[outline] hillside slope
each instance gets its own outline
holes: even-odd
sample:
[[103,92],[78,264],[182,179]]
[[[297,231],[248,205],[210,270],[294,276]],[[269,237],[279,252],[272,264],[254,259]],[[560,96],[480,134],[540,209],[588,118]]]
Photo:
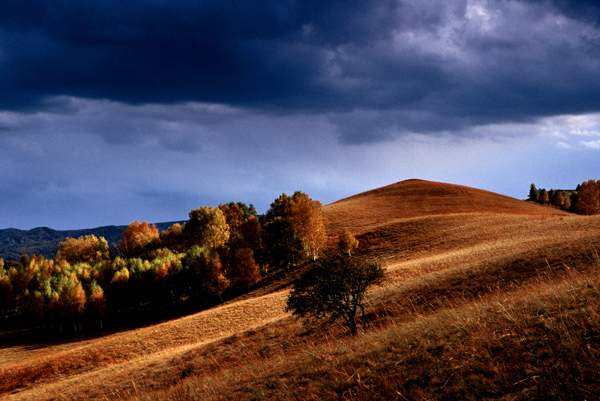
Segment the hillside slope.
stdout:
[[[81,341],[7,345],[0,348],[0,394],[9,399],[82,399],[91,398],[151,400],[234,399],[579,399],[600,390],[600,379],[593,379],[600,367],[600,322],[600,282],[600,218],[574,215],[476,189],[418,180],[409,180],[347,198],[324,207],[332,241],[340,227],[348,227],[360,240],[359,253],[379,259],[386,268],[388,281],[371,293],[367,319],[371,330],[354,338],[345,335],[340,325],[306,328],[284,311],[288,290],[259,288],[242,298],[187,317],[148,327]],[[577,359],[587,362],[581,366],[572,365]]]
[[[448,253],[457,247],[463,248],[507,237],[512,238],[510,230],[528,231],[528,224],[543,219],[576,218],[577,216],[557,209],[474,188],[451,184],[412,179],[358,194],[325,206],[324,210],[328,225],[331,247],[335,246],[336,236],[343,228],[347,228],[359,239],[361,252],[388,264],[440,253]],[[544,233],[543,231],[528,234],[528,242]]]
[[459,185],[435,182],[416,179],[411,179],[361,193],[327,205],[325,209],[330,231],[334,233],[345,227],[359,234],[372,229],[380,224],[390,224],[400,219],[404,220],[412,218],[471,213],[503,214],[535,216],[564,216],[569,214],[559,210],[520,200],[492,192]]

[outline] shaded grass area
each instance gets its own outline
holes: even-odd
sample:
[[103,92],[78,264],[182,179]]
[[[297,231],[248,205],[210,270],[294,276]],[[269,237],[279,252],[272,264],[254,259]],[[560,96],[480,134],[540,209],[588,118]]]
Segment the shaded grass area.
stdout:
[[[283,314],[284,295],[276,293],[239,302],[234,305],[225,305],[191,316],[149,327],[131,331],[118,333],[102,338],[70,344],[53,344],[35,351],[18,349],[4,351],[0,371],[0,386],[2,393],[25,391],[24,398],[46,399],[52,387],[62,395],[65,391],[65,380],[94,374],[98,384],[117,383],[114,379],[123,373],[130,373],[126,369],[147,369],[151,375],[153,370],[147,368],[153,359],[168,359],[173,355],[177,355],[189,348],[197,347],[208,341],[212,341],[255,326],[265,324]],[[33,393],[27,393],[30,386]],[[152,378],[160,382],[159,377]],[[70,394],[76,398],[78,394]]]
[[599,400],[600,388],[600,278],[598,257],[592,251],[571,261],[574,265],[559,272],[552,269],[533,274],[516,287],[503,288],[469,297],[446,297],[444,302],[437,302],[439,293],[420,293],[422,303],[414,305],[408,314],[404,295],[376,306],[370,317],[371,331],[357,337],[340,336],[340,328],[299,329],[292,335],[285,335],[283,326],[275,326],[228,340],[229,357],[214,365],[201,362],[221,353],[224,344],[206,348],[198,359],[191,359],[183,364],[188,373],[167,389],[136,395],[137,400],[264,399],[437,399],[441,400],[464,399],[545,400],[578,399]]

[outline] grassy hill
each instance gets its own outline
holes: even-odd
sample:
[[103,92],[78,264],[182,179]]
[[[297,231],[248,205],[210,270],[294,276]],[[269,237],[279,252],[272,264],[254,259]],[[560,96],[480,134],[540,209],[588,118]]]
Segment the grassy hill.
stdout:
[[343,226],[351,230],[360,241],[359,253],[378,258],[387,269],[387,283],[373,290],[367,311],[368,331],[352,338],[341,325],[304,326],[284,311],[289,282],[297,272],[265,278],[264,286],[239,299],[187,317],[129,331],[101,333],[100,337],[73,337],[33,344],[24,342],[20,332],[0,331],[0,395],[7,399],[124,399],[143,400],[268,399],[402,399],[492,399],[515,400],[552,399],[599,399],[600,389],[600,218],[574,215],[477,189],[417,180],[409,180],[353,196],[325,206],[331,241]]

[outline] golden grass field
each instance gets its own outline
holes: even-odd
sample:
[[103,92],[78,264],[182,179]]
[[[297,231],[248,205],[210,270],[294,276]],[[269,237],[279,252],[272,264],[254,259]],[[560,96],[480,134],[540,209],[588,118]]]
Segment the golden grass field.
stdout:
[[418,180],[409,180],[350,197],[324,207],[332,245],[339,230],[346,227],[360,240],[359,253],[379,260],[386,269],[387,281],[372,291],[367,311],[368,331],[352,337],[339,325],[305,326],[284,311],[292,275],[272,280],[243,297],[193,315],[147,327],[119,332],[107,332],[100,336],[33,344],[14,341],[2,345],[2,338],[15,338],[15,333],[0,332],[0,399],[13,400],[79,399],[188,400],[221,399],[506,399],[600,399],[600,217],[580,216],[477,189]]

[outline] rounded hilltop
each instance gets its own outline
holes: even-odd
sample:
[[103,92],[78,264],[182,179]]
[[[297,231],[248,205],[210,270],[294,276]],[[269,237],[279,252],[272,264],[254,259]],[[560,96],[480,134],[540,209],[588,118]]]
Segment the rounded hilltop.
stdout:
[[368,226],[391,222],[395,220],[441,215],[473,213],[531,215],[547,216],[554,215],[567,215],[567,212],[488,191],[460,185],[443,183],[418,179],[410,179],[354,195],[324,206],[324,211],[331,231],[336,232],[344,227],[357,231],[362,231]]

